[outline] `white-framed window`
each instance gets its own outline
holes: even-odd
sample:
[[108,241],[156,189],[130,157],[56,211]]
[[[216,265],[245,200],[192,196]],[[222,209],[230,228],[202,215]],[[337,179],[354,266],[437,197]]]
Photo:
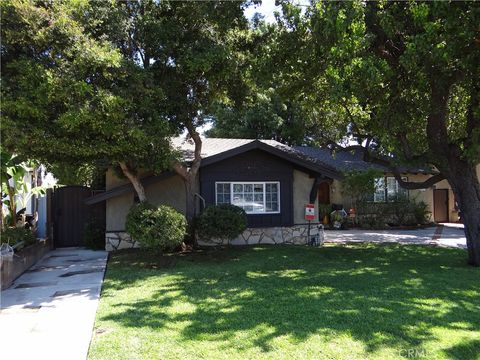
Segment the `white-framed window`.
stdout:
[[280,182],[215,182],[215,188],[216,204],[227,203],[235,205],[244,209],[247,214],[267,214],[280,213]]
[[[375,179],[375,192],[373,195],[373,202],[393,202],[408,198],[408,190],[401,187],[398,182],[394,177],[384,177]],[[408,178],[404,177],[401,179],[404,181],[408,181]]]

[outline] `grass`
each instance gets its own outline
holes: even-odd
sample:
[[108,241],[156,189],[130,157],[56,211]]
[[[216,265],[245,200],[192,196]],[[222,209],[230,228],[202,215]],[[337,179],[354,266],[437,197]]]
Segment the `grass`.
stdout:
[[95,331],[89,354],[89,359],[320,359],[398,359],[413,358],[438,359],[480,359],[480,269],[466,266],[466,253],[461,250],[415,246],[377,245],[357,245],[314,248],[284,246],[233,248],[157,257],[149,253],[136,251],[113,254],[109,263],[96,320]]

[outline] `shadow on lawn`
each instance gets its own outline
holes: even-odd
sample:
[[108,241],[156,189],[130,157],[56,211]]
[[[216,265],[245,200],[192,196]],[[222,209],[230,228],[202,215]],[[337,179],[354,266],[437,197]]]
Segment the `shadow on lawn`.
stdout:
[[[179,322],[189,321],[181,335],[186,339],[226,340],[226,346],[257,346],[266,351],[271,350],[273,339],[286,335],[295,341],[300,342],[315,334],[331,339],[346,334],[363,343],[367,352],[371,352],[385,346],[399,349],[421,347],[424,342],[436,339],[431,329],[435,327],[455,328],[460,323],[463,329],[480,332],[478,270],[464,265],[465,254],[450,250],[388,245],[384,246],[328,247],[320,249],[293,247],[267,247],[219,250],[213,262],[209,255],[194,255],[176,259],[175,267],[158,271],[140,269],[126,273],[121,261],[113,264],[104,287],[105,297],[113,290],[132,286],[148,278],[166,274],[174,276],[176,281],[161,281],[154,296],[116,305],[125,307],[123,312],[105,316],[102,320],[119,321],[123,326],[161,328]],[[193,304],[196,309],[191,313],[175,313],[168,310],[178,301]],[[450,348],[447,356],[454,358],[465,358],[472,344],[465,344],[466,348]],[[229,342],[237,332],[251,332],[250,344]]]

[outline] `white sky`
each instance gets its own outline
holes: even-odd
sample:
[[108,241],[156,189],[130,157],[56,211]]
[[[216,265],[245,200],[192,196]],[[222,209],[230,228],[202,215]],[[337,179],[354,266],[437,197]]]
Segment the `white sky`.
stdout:
[[[247,18],[251,19],[256,12],[257,12],[265,16],[264,20],[268,23],[272,23],[275,22],[275,18],[274,13],[276,11],[280,12],[281,8],[280,6],[275,6],[275,0],[263,0],[261,4],[256,6],[252,5],[245,9],[244,13]],[[310,5],[310,0],[291,0],[291,4],[292,3],[303,8],[301,9],[304,10],[306,6]]]
[[279,6],[275,6],[275,0],[263,0],[261,4],[256,6],[252,5],[247,8],[244,12],[246,17],[250,20],[256,12],[260,13],[265,16],[265,20],[267,23],[271,23],[275,22],[274,11],[280,11],[280,7]]

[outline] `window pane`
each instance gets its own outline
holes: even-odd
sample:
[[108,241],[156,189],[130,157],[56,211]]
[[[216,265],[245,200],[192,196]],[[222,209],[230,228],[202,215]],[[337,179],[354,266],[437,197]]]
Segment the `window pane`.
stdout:
[[234,192],[233,199],[233,204],[242,207],[244,202],[243,194],[235,194]]
[[249,193],[253,192],[253,184],[245,184],[244,187],[244,192],[251,192]]
[[230,203],[230,183],[217,183],[216,186],[216,202],[217,204],[226,203]]
[[266,206],[267,209],[265,210],[268,212],[274,212],[278,211],[278,202],[269,202],[271,203],[267,203]]
[[253,206],[244,206],[244,210],[248,213],[252,213],[253,211]]
[[233,187],[233,192],[236,193],[242,193],[243,191],[243,185],[241,184],[234,184]]
[[396,201],[397,199],[397,183],[396,179],[392,177],[388,177],[387,180],[387,201]]
[[254,184],[254,192],[259,193],[263,193],[263,184]]
[[384,202],[385,200],[385,183],[384,178],[379,178],[375,180],[375,186],[374,201],[377,202]]

